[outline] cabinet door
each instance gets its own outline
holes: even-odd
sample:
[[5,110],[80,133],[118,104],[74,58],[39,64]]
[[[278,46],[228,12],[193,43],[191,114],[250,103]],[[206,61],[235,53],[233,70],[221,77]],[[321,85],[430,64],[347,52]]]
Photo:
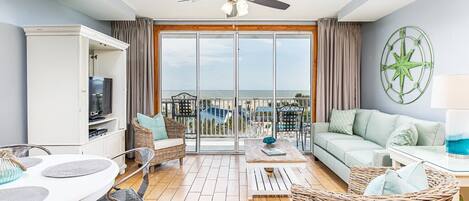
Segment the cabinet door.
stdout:
[[107,157],[109,156],[104,155],[105,152],[104,147],[103,140],[95,140],[83,146],[82,150],[82,154],[93,155],[103,156]]
[[[125,151],[125,146],[124,133],[126,133],[122,130],[120,131],[116,131],[117,133],[110,135],[112,136],[107,137],[105,141],[104,140],[105,155],[110,158],[115,156]],[[125,155],[116,159],[115,160],[116,164],[117,162],[120,167],[124,167],[123,166],[125,162],[124,159]]]

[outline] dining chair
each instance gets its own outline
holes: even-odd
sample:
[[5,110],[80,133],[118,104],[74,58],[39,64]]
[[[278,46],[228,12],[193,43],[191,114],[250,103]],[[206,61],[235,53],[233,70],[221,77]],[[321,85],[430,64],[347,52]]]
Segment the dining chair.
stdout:
[[295,133],[296,139],[296,144],[298,148],[299,142],[301,142],[302,149],[304,150],[305,144],[305,137],[303,129],[303,120],[304,108],[296,105],[289,104],[276,108],[277,113],[276,130],[277,134],[280,133]]
[[43,151],[48,155],[51,155],[51,152],[46,148],[42,146],[31,144],[14,144],[10,145],[0,146],[0,150],[3,149],[10,149],[14,156],[19,157],[26,157],[29,150],[34,149],[39,149]]
[[[113,159],[117,158],[123,155],[130,153],[135,153],[139,154],[142,160],[142,164],[139,168],[122,179],[121,179],[114,184],[112,188],[105,194],[107,195],[98,200],[103,201],[107,200],[116,201],[142,201],[149,184],[149,165],[154,156],[154,152],[151,148],[142,147],[141,148],[137,148],[126,151],[112,158]],[[133,188],[123,189],[119,188],[118,186],[126,181],[141,171],[143,172],[143,177],[142,182],[137,192]]]

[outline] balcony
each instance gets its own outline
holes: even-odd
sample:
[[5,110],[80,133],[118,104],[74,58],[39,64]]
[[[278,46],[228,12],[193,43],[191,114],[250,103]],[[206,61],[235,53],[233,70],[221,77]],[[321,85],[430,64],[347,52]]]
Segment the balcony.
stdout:
[[[238,98],[238,114],[237,112],[238,125],[234,124],[235,115],[233,114],[234,108],[233,99],[227,98],[217,98],[203,98],[198,100],[198,118],[176,118],[177,121],[186,125],[186,142],[188,151],[196,151],[196,145],[197,133],[200,133],[200,152],[236,151],[235,138],[236,140],[235,130],[237,126],[238,131],[239,151],[244,150],[244,139],[253,138],[261,138],[273,135],[273,123],[274,119],[273,104],[273,98],[255,98]],[[302,117],[303,132],[307,139],[304,146],[304,151],[310,151],[309,136],[310,136],[311,110],[311,103],[309,97],[299,96],[292,98],[276,98],[276,107],[287,105],[295,105],[305,108]],[[162,100],[162,114],[167,117],[172,118],[172,100],[167,98]],[[297,145],[297,132],[277,132],[278,138],[284,138]],[[298,145],[299,149],[303,149],[300,142]]]

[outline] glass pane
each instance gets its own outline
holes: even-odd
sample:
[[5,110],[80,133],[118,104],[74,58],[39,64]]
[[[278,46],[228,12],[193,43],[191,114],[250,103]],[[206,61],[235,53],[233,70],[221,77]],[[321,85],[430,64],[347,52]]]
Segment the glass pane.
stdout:
[[200,96],[201,98],[199,102],[200,108],[200,127],[201,151],[234,151],[235,148],[233,126],[233,112],[234,106],[233,102],[234,98],[234,34],[200,34]]
[[272,114],[273,90],[273,34],[243,34],[239,36],[239,94],[238,105],[240,106],[239,117],[239,134],[240,150],[244,150],[244,139],[251,138],[261,138],[267,136],[272,135],[272,122],[273,118]]
[[[185,92],[195,96],[196,94],[196,34],[162,34],[161,39],[161,77],[162,103],[161,112],[166,116],[172,118],[172,104],[171,97],[180,93]],[[186,151],[196,151],[196,137],[195,118],[191,117],[175,117],[176,120],[186,125]]]
[[280,107],[284,105],[295,105],[303,108],[302,118],[298,118],[298,121],[302,121],[302,127],[295,131],[280,132],[281,129],[279,129],[278,135],[289,139],[293,142],[298,144],[300,148],[303,148],[301,144],[303,141],[307,141],[303,147],[309,150],[309,140],[311,116],[310,86],[311,72],[311,35],[285,35],[277,35],[276,46],[276,58],[277,62],[276,79],[276,87],[277,107]]

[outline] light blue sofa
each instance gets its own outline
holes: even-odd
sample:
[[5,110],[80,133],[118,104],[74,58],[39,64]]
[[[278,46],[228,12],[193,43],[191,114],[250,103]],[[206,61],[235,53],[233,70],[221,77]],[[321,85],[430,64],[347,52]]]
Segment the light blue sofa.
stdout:
[[415,119],[404,115],[394,115],[388,114],[375,110],[370,110],[358,109],[356,113],[353,129],[353,135],[349,135],[336,133],[328,132],[329,123],[314,123],[312,129],[312,148],[314,156],[326,165],[342,179],[348,183],[348,179],[350,172],[350,168],[354,166],[366,167],[379,166],[391,166],[391,161],[389,155],[386,149],[386,143],[392,131],[397,127],[405,123],[412,123],[416,126],[419,135],[418,139],[417,146],[440,145],[444,145],[444,124],[439,122],[435,122]]

